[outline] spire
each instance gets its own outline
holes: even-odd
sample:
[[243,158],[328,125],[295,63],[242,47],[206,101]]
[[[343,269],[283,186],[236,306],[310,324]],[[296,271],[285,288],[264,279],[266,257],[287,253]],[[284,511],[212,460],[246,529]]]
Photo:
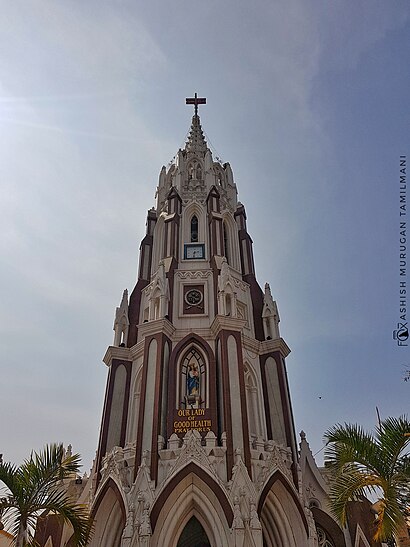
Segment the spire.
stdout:
[[200,152],[205,153],[207,149],[207,144],[203,132],[201,125],[199,115],[195,114],[192,119],[192,122],[189,135],[185,147],[185,151],[190,152],[198,153]]
[[196,92],[193,98],[186,98],[186,104],[194,104],[194,115],[192,121],[191,127],[187,142],[184,149],[188,152],[192,152],[197,153],[201,152],[205,153],[207,149],[207,145],[205,140],[201,126],[200,121],[198,114],[198,104],[206,104],[206,98],[199,98]]

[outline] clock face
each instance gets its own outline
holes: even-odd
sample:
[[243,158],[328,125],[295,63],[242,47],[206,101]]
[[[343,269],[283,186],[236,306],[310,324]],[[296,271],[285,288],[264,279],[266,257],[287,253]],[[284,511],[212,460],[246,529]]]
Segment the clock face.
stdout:
[[186,244],[184,250],[184,258],[187,259],[203,259],[205,255],[204,248],[204,244],[195,244],[197,245],[190,244]]
[[187,304],[191,306],[195,306],[199,305],[202,301],[203,299],[203,295],[201,291],[197,289],[190,289],[185,295],[185,300]]

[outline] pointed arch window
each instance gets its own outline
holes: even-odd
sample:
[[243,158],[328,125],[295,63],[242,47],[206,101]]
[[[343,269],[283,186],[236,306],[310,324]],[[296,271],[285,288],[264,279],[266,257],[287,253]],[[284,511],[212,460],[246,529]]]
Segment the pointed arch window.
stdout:
[[201,164],[197,161],[193,160],[189,165],[187,169],[188,175],[188,179],[189,181],[194,180],[201,181],[203,177],[202,174],[202,169]]
[[195,347],[192,347],[185,355],[182,361],[181,370],[181,381],[180,385],[181,391],[181,405],[186,408],[202,408],[205,402],[205,363],[202,356]]
[[198,228],[198,219],[196,215],[193,215],[190,226],[190,238],[191,242],[197,242],[199,237]]

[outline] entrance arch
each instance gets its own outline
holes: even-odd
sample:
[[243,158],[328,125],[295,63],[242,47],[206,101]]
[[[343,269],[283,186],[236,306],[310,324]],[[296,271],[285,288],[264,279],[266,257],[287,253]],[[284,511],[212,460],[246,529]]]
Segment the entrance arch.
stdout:
[[203,527],[199,521],[195,516],[192,516],[184,528],[178,541],[177,547],[211,547],[207,536],[205,531]]
[[110,477],[105,484],[97,498],[91,514],[94,526],[94,532],[90,543],[90,547],[120,547],[122,533],[125,525],[126,517],[125,507],[122,497],[116,484]]
[[297,495],[293,488],[280,471],[276,471],[267,482],[262,492],[258,506],[258,512],[262,526],[264,547],[308,547],[308,527],[305,514]]
[[[232,523],[233,515],[231,506],[222,489],[208,473],[191,462],[179,472],[166,486],[158,498],[151,511],[152,539],[152,545],[167,545],[167,547],[182,547],[189,533],[197,535],[199,543],[194,547],[217,547],[230,545],[230,527]],[[201,527],[203,531],[200,536]]]

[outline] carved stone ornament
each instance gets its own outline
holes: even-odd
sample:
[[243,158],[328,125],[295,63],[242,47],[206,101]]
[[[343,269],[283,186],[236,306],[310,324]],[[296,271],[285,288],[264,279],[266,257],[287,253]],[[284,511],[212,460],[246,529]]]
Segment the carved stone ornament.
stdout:
[[101,473],[102,478],[101,485],[109,477],[111,477],[123,487],[125,492],[129,491],[132,484],[132,470],[128,466],[127,462],[124,457],[124,452],[121,447],[115,446],[103,459]]
[[286,478],[287,477],[292,482],[292,475],[291,471],[292,459],[290,449],[278,445],[272,441],[268,441],[266,450],[268,454],[265,460],[261,464],[261,469],[257,481],[257,487],[261,489],[268,478],[276,469],[280,470]]

